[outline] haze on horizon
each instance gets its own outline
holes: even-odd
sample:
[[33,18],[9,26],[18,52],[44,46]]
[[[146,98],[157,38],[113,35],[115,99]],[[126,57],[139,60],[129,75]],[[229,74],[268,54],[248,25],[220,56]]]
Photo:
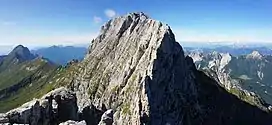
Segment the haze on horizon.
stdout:
[[0,0],[0,46],[13,46],[21,44],[31,48],[35,47],[55,45],[84,45],[89,44],[89,41],[97,35],[100,28],[106,21],[120,15],[126,14],[130,12],[144,12],[152,18],[161,21],[170,25],[176,37],[177,41],[216,42],[272,42],[272,16],[270,16],[272,12],[272,0],[182,0],[174,0],[170,1],[164,0],[157,1],[153,0],[147,1],[141,0],[135,1],[119,0],[115,1],[111,0],[77,0],[79,1],[70,0]]

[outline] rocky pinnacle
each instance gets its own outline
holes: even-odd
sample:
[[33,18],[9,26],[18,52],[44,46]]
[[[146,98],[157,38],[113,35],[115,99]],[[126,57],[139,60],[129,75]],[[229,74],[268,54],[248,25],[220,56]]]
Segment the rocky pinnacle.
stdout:
[[81,109],[93,102],[97,106],[105,105],[106,107],[115,109],[114,118],[116,124],[133,124],[148,123],[151,118],[153,123],[173,123],[178,121],[182,105],[187,102],[185,95],[190,95],[190,102],[196,98],[194,84],[191,84],[193,76],[187,66],[182,48],[176,41],[170,27],[158,21],[152,20],[142,13],[131,13],[111,20],[102,27],[99,36],[93,40],[88,53],[82,63],[82,67],[81,71],[74,81],[76,88],[78,99],[78,104]]

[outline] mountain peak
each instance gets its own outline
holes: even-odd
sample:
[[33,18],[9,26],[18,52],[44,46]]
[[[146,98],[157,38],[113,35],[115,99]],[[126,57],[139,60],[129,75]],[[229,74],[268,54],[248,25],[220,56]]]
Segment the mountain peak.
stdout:
[[[162,22],[151,19],[145,14],[141,12],[137,12],[139,13],[130,13],[126,15],[115,18],[109,21],[103,26],[101,28],[100,33],[98,37],[92,41],[92,46],[90,46],[89,50],[95,50],[91,48],[95,48],[98,44],[103,45],[99,42],[109,42],[113,43],[113,41],[103,40],[105,37],[118,40],[122,37],[129,38],[127,39],[136,37],[141,38],[140,34],[141,34],[145,33],[150,35],[149,36],[145,35],[143,36],[148,37],[146,42],[151,41],[148,38],[154,37],[164,38],[162,37],[167,36],[168,36],[176,42],[174,36],[171,29],[167,24],[163,24]],[[137,44],[132,42],[127,42],[127,43],[132,44]],[[161,36],[158,35],[163,35]]]
[[253,51],[253,52],[247,55],[247,58],[258,59],[262,59],[263,57],[264,56],[257,51]]
[[125,16],[129,16],[137,18],[148,18],[150,17],[146,14],[142,12],[133,12],[128,14]]
[[7,57],[9,57],[11,59],[18,59],[20,63],[21,62],[28,60],[31,60],[35,58],[36,56],[32,54],[28,48],[23,46],[24,45],[19,45],[17,46],[9,53]]
[[[181,93],[194,93],[194,88],[189,87],[186,91],[181,89],[183,85],[188,86],[192,85],[186,80],[183,78],[189,79],[190,72],[181,46],[176,42],[175,37],[170,28],[170,27],[158,21],[148,18],[144,13],[130,13],[130,14],[112,19],[102,27],[101,31],[98,37],[93,40],[88,53],[82,63],[82,67],[87,66],[85,71],[91,73],[92,77],[88,78],[86,74],[80,72],[78,77],[83,79],[73,81],[73,86],[78,86],[73,89],[78,92],[78,100],[79,110],[82,110],[93,102],[98,107],[104,105],[110,108],[117,109],[117,114],[121,115],[120,117],[116,117],[117,123],[115,124],[131,124],[134,116],[139,124],[142,114],[152,115],[152,119],[154,123],[159,123],[159,119],[154,119],[158,116],[167,121],[173,118],[169,115],[160,115],[164,112],[170,112],[177,115],[178,111],[169,110],[169,105],[165,104],[162,95],[172,101],[177,98],[178,94],[167,94],[175,90]],[[172,107],[178,109],[181,102]],[[91,81],[82,86],[84,81],[87,80]],[[196,98],[192,94],[191,99]],[[118,97],[118,100],[110,100]],[[150,105],[152,110],[147,109]],[[174,124],[172,120],[169,124]],[[140,107],[137,109],[132,107]],[[122,119],[127,119],[123,121]]]
[[16,53],[26,52],[30,52],[28,48],[23,46],[24,45],[19,45],[17,46],[13,49],[11,53],[18,52]]
[[24,49],[27,48],[22,45],[17,45],[14,49],[14,50],[19,49]]
[[[160,124],[212,124],[231,124],[232,122],[226,120],[233,116],[226,116],[229,114],[236,114],[237,110],[229,110],[232,106],[226,107],[226,104],[222,104],[222,100],[226,100],[231,105],[238,105],[240,111],[247,111],[248,106],[240,103],[240,100],[227,93],[227,91],[219,87],[217,83],[203,73],[196,70],[194,66],[192,58],[185,57],[182,47],[176,42],[175,37],[169,26],[158,21],[148,18],[145,14],[131,13],[130,14],[112,19],[102,27],[99,35],[93,40],[88,53],[79,65],[80,69],[71,81],[71,85],[76,93],[79,112],[82,112],[92,105],[102,109],[114,109],[114,124],[149,124],[153,125]],[[253,120],[251,114],[245,113],[246,119],[241,122],[249,124],[248,119],[255,121],[259,121],[258,117]],[[222,64],[226,65],[231,58],[230,55],[225,55]],[[223,111],[229,112],[225,116],[215,117]],[[210,109],[210,105],[214,109],[208,114],[202,114]],[[235,115],[235,121],[243,117],[242,115]],[[87,124],[91,122],[89,119],[85,119]],[[219,54],[217,54],[219,59],[223,57]],[[187,117],[184,120],[181,116]],[[220,119],[218,122],[213,119]],[[207,97],[212,99],[205,100]],[[213,102],[206,103],[210,100]],[[204,109],[199,107],[205,107]]]

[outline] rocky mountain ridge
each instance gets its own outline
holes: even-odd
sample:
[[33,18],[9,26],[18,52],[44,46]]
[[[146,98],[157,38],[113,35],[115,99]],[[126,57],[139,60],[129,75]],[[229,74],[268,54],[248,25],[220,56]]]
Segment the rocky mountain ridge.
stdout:
[[[265,125],[271,123],[272,119],[270,112],[265,109],[261,109],[243,101],[231,94],[222,87],[214,80],[202,72],[197,70],[191,57],[185,56],[182,47],[177,43],[170,27],[158,21],[151,19],[143,13],[131,13],[126,15],[113,19],[108,22],[102,27],[98,37],[93,40],[86,56],[83,61],[76,63],[72,63],[69,67],[74,70],[70,72],[65,71],[62,76],[54,79],[66,87],[54,90],[49,93],[34,103],[28,103],[3,115],[0,121],[25,124],[67,124],[71,123],[76,124],[100,125],[122,124],[126,125],[133,124],[140,125],[144,124],[151,125],[165,124],[176,125],[197,125],[201,124],[206,125],[250,124],[255,125],[261,124]],[[56,115],[47,115],[51,113]]]
[[[19,45],[13,49],[10,53],[2,58],[0,65],[0,112],[3,112],[19,106],[23,103],[32,100],[32,98],[37,96],[42,88],[48,85],[43,84],[50,78],[53,73],[57,69],[57,65],[56,65],[45,59],[34,55],[30,53],[29,49],[21,45]],[[50,91],[51,90],[47,90],[46,93]]]
[[260,54],[265,55],[272,55],[272,53],[271,44],[267,43],[254,43],[256,44],[245,43],[245,45],[241,45],[237,46],[233,45],[225,45],[225,44],[220,42],[216,44],[217,43],[212,43],[206,42],[208,43],[203,42],[199,43],[191,42],[183,43],[185,42],[180,42],[180,44],[184,47],[185,51],[187,51],[192,52],[192,51],[196,52],[207,53],[211,53],[214,51],[221,53],[229,53],[234,56],[238,56],[247,55],[253,52],[254,51],[258,51]]
[[258,59],[262,59],[263,58],[263,54],[262,56],[258,51],[253,51],[252,53],[247,55],[246,58]]
[[2,59],[0,59],[0,72],[4,70],[5,70],[6,67],[12,67],[12,65],[14,65],[27,61],[31,60],[36,58],[36,56],[30,53],[29,49],[21,45],[19,45],[15,47],[8,55],[2,56]]
[[272,97],[269,93],[271,92],[269,71],[271,70],[271,56],[267,55],[263,55],[256,51],[254,51],[248,55],[238,56],[233,56],[227,53],[217,53],[219,52],[207,53],[193,52],[188,55],[193,58],[196,65],[198,69],[207,71],[210,70],[209,72],[214,72],[215,77],[218,78],[219,82],[229,90],[231,88],[235,88],[245,92],[242,93],[247,93],[247,95],[258,95],[264,99],[267,102],[271,104],[271,97]]

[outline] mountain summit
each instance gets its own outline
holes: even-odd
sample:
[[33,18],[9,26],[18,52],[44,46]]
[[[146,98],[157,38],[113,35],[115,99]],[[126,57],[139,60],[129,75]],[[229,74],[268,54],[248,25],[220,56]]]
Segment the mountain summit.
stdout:
[[64,75],[56,80],[69,89],[59,88],[49,93],[39,100],[35,100],[7,113],[6,119],[15,123],[43,124],[50,123],[61,123],[69,120],[84,121],[89,125],[106,124],[111,124],[126,125],[131,124],[140,125],[144,124],[151,125],[163,125],[167,124],[174,125],[197,125],[201,124],[206,125],[250,124],[254,125],[272,123],[272,118],[267,110],[262,110],[241,100],[235,96],[229,93],[223,88],[219,86],[217,82],[200,71],[197,71],[191,58],[184,55],[182,47],[176,42],[175,37],[170,27],[158,21],[151,19],[143,13],[131,13],[124,16],[118,17],[107,22],[102,28],[98,36],[93,40],[87,54],[82,62],[72,66],[75,71],[68,73],[71,75]]
[[262,59],[263,58],[263,54],[262,56],[258,51],[253,51],[253,52],[249,54],[246,56],[247,58],[256,59]]
[[116,124],[133,124],[150,123],[145,120],[150,120],[154,123],[168,122],[173,124],[179,118],[171,116],[182,112],[182,103],[188,100],[174,100],[186,93],[190,94],[191,101],[196,99],[196,92],[194,84],[190,84],[188,80],[193,78],[190,68],[185,59],[182,48],[175,40],[175,38],[169,26],[165,25],[158,21],[148,18],[144,13],[129,13],[131,14],[116,18],[110,21],[103,26],[98,37],[94,39],[88,53],[82,63],[82,69],[79,74],[75,79],[73,85],[78,97],[79,110],[84,110],[86,106],[93,104],[101,108],[104,104],[108,108],[112,108],[116,110]]
[[[176,42],[175,37],[170,27],[158,21],[151,19],[143,13],[131,13],[111,20],[102,27],[99,36],[93,40],[88,53],[80,66],[79,72],[75,76],[72,83],[73,89],[76,93],[78,99],[77,102],[80,112],[89,112],[91,104],[103,110],[103,108],[110,109],[114,109],[114,124],[205,124],[215,125],[220,124],[249,124],[266,123],[272,117],[261,110],[242,101],[230,94],[223,88],[219,87],[217,83],[203,73],[196,70],[193,61],[190,57],[185,57],[182,47]],[[88,123],[92,122],[87,118],[84,120]],[[262,117],[256,118],[255,113]],[[238,107],[233,110],[233,106]]]
[[19,45],[15,47],[9,54],[2,57],[2,59],[0,59],[0,72],[4,71],[5,69],[10,68],[23,62],[32,60],[36,58],[36,56],[31,53],[28,48],[21,45]]
[[32,54],[28,48],[23,46],[24,45],[19,45],[15,47],[8,55],[8,57],[15,59],[18,59],[19,62],[21,62],[34,59],[36,56]]

